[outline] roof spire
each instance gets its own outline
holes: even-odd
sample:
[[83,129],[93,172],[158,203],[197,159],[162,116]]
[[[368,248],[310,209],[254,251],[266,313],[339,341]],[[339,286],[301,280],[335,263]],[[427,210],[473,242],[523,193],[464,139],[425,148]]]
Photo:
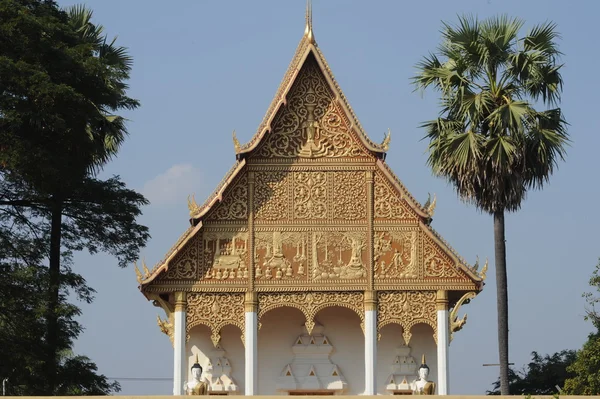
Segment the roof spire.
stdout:
[[311,42],[314,42],[314,38],[312,28],[312,2],[311,0],[307,0],[306,6],[305,21],[306,19],[305,33],[304,33]]

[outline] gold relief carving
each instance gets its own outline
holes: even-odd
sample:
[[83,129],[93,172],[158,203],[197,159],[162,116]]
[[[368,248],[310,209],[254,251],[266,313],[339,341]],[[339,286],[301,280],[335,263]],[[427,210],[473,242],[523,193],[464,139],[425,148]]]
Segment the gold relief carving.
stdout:
[[248,183],[246,174],[244,173],[237,178],[237,182],[228,188],[221,202],[217,204],[207,217],[207,220],[246,220],[248,215],[248,203],[247,199],[248,193]]
[[278,221],[284,220],[288,218],[288,183],[291,175],[286,171],[271,171],[267,172],[257,172],[254,193],[254,201],[255,219],[259,220]]
[[281,108],[273,120],[271,133],[265,137],[264,141],[255,153],[257,158],[270,158],[274,157],[287,158],[358,157],[371,157],[359,142],[355,134],[350,127],[350,122],[338,104],[333,93],[314,59],[307,59],[292,87],[287,97],[287,105]]
[[247,280],[249,276],[248,267],[248,232],[244,231],[214,231],[206,230],[204,234],[203,246],[204,250],[204,269],[206,270],[202,278],[207,279],[230,281],[235,280]]
[[348,172],[331,172],[333,183],[333,218],[337,219],[352,220],[362,220],[367,218],[367,196],[366,175],[364,171],[350,171]]
[[157,323],[161,331],[168,336],[172,344],[174,344],[174,308],[172,304],[162,298],[160,295],[152,293],[147,294],[149,299],[151,299],[154,306],[162,308],[164,311],[167,318],[163,320],[158,314],[157,317]]
[[374,190],[374,215],[376,219],[405,219],[409,218],[414,219],[415,217],[414,213],[408,206],[397,191],[391,186],[386,177],[379,172],[375,173]]
[[348,308],[356,312],[361,321],[361,326],[364,325],[364,296],[362,292],[310,292],[308,293],[259,293],[258,298],[258,316],[259,320],[268,311],[285,306],[297,308],[303,313],[306,319],[306,327],[310,335],[315,325],[314,318],[319,311],[327,307],[338,306]]
[[417,256],[418,236],[417,231],[411,231],[407,232],[399,231],[382,232],[376,231],[374,234],[374,270],[376,278],[387,278],[414,279],[418,278],[418,261]]
[[379,291],[378,316],[378,332],[386,325],[394,323],[402,326],[404,342],[408,345],[412,336],[411,329],[416,324],[423,323],[431,326],[434,332],[434,339],[437,343],[437,323],[436,300],[436,291]]
[[425,277],[450,278],[462,277],[456,268],[454,261],[446,254],[442,251],[440,247],[432,241],[430,237],[424,236],[424,251],[425,273]]
[[340,279],[357,279],[366,278],[367,267],[368,263],[366,247],[367,239],[367,235],[365,231],[327,232],[313,232],[312,237],[312,270],[311,275],[313,280]]
[[287,232],[275,231],[273,232],[259,232],[255,233],[255,279],[260,280],[290,280],[306,278],[307,273],[308,247],[308,232]]
[[241,339],[244,343],[244,334],[245,330],[244,321],[244,293],[189,293],[187,301],[187,321],[186,332],[189,339],[189,333],[192,328],[200,324],[208,326],[211,331],[211,340],[216,348],[220,340],[220,332],[223,327],[227,325],[233,325],[239,327],[242,333]]
[[467,314],[464,315],[462,319],[459,319],[458,314],[460,307],[464,304],[468,304],[477,294],[474,292],[468,292],[463,295],[457,302],[451,311],[449,315],[450,330],[450,334],[449,341],[451,342],[453,338],[454,332],[460,331],[463,328],[467,321]]
[[189,240],[185,246],[175,257],[170,263],[168,270],[164,279],[173,280],[191,279],[194,280],[197,278],[198,261],[202,256],[202,233],[198,233]]
[[294,179],[294,218],[305,219],[325,219],[327,216],[327,174],[324,172],[299,172],[293,173]]

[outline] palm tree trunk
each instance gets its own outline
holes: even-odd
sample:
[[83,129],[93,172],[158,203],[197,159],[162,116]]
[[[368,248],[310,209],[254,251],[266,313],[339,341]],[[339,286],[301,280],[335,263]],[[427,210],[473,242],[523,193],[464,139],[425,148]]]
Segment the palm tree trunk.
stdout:
[[500,376],[500,385],[501,395],[509,395],[508,350],[509,348],[508,342],[509,338],[508,317],[508,295],[507,280],[506,257],[504,210],[494,212],[494,230],[495,252],[495,263],[496,275],[497,297],[498,333]]
[[45,368],[47,373],[46,390],[46,395],[54,395],[55,389],[57,384],[58,340],[58,314],[60,283],[60,268],[62,225],[62,215],[63,205],[62,200],[56,198],[52,206],[51,221],[50,253],[49,256],[49,280],[48,295],[49,295],[46,321],[47,319],[47,334],[46,339],[47,351]]

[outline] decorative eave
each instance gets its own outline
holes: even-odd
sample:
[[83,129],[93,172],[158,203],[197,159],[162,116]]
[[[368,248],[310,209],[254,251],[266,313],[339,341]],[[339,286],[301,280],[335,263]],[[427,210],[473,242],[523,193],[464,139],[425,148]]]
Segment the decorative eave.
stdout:
[[381,144],[377,144],[370,140],[348,102],[334,76],[323,54],[318,47],[315,41],[312,32],[312,27],[309,31],[307,24],[307,29],[298,46],[290,64],[262,121],[255,134],[249,142],[243,145],[235,145],[236,149],[236,156],[240,159],[246,154],[254,150],[262,140],[265,135],[271,131],[271,123],[282,105],[286,105],[287,101],[286,97],[306,59],[310,53],[312,53],[335,96],[336,101],[351,119],[351,129],[355,130],[363,145],[369,150],[375,153],[376,156],[381,157],[386,153],[389,147],[390,138],[390,134],[388,133]]

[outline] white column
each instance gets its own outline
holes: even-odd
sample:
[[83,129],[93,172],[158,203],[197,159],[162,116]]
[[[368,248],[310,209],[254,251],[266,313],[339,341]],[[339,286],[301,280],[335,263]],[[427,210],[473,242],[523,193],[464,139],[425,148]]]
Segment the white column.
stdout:
[[184,395],[183,385],[186,378],[187,366],[187,360],[185,355],[186,351],[186,292],[175,292],[175,299],[174,326],[174,378],[173,395]]
[[248,396],[256,395],[258,386],[258,377],[257,370],[258,366],[257,351],[257,336],[258,332],[257,327],[257,306],[256,293],[248,292],[246,293],[245,310],[245,395]]
[[449,359],[448,355],[449,341],[449,325],[448,300],[447,291],[438,291],[436,303],[437,311],[437,366],[438,384],[437,395],[448,395],[449,391]]
[[376,292],[372,291],[366,291],[365,294],[365,375],[365,395],[376,395],[376,368],[377,346],[377,311]]

